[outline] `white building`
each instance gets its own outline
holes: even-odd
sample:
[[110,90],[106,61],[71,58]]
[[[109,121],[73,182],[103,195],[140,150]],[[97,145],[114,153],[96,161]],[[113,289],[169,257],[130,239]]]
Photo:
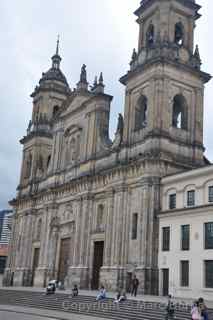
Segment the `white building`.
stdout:
[[8,245],[10,240],[11,235],[12,219],[13,215],[13,211],[11,210],[5,210],[0,212],[0,222],[1,226],[0,235],[0,245]]
[[162,210],[159,216],[160,237],[159,246],[159,268],[160,272],[159,283],[159,293],[165,295],[169,293],[176,297],[195,298],[202,296],[206,299],[212,300],[213,294],[213,166],[207,166],[207,167],[169,176],[162,179]]

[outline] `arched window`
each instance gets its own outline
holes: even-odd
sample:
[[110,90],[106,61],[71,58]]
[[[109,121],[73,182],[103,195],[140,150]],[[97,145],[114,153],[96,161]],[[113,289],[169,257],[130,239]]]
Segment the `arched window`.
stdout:
[[179,22],[175,24],[175,38],[174,40],[176,44],[180,46],[183,45],[184,39],[184,28],[182,23],[180,22]]
[[146,35],[146,43],[147,47],[149,47],[153,45],[154,43],[154,25],[152,24],[150,24],[147,30]]
[[104,226],[104,206],[105,205],[101,204],[98,206],[97,215],[97,228],[98,230],[102,230]]
[[59,106],[57,105],[56,104],[53,108],[53,116],[54,118],[59,110]]
[[27,158],[26,167],[26,171],[25,178],[29,178],[31,175],[32,161],[32,157],[31,153],[30,153]]
[[148,101],[147,99],[143,94],[139,99],[135,109],[135,130],[139,130],[145,128],[147,125],[147,121],[148,105]]
[[42,223],[42,219],[40,218],[37,223],[36,232],[36,239],[37,241],[41,239],[41,231]]
[[188,117],[188,113],[186,99],[181,95],[176,95],[173,100],[173,116],[172,123],[173,127],[180,129],[184,129],[187,130]]

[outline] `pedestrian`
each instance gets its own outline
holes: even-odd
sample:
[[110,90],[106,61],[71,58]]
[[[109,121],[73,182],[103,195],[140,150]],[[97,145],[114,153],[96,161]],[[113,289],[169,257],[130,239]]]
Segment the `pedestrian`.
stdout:
[[167,314],[166,312],[166,320],[170,319],[174,319],[175,308],[174,303],[172,299],[172,297],[170,294],[168,297],[168,302],[166,310]]
[[72,290],[72,297],[74,297],[78,296],[78,286],[75,284]]
[[201,314],[199,308],[199,306],[198,301],[194,301],[191,311],[191,319],[194,320],[200,320],[202,319]]
[[132,290],[131,295],[133,296],[134,294],[135,298],[137,296],[137,292],[139,284],[139,280],[137,278],[135,274],[134,277],[132,280]]
[[208,311],[203,298],[199,298],[198,301],[198,305],[201,315],[203,318],[203,320],[207,320],[209,319],[208,315]]
[[103,285],[100,289],[98,294],[96,298],[96,301],[102,300],[106,298],[106,290]]

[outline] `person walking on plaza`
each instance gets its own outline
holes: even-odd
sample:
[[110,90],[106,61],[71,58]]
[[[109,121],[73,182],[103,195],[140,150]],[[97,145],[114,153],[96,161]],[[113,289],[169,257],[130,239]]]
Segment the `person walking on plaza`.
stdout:
[[194,320],[200,320],[202,319],[201,314],[199,309],[199,305],[198,301],[195,301],[192,307],[191,312],[191,319]]
[[137,279],[136,274],[132,280],[132,290],[131,295],[135,297],[137,296],[137,292],[139,284],[139,280]]
[[168,302],[166,310],[167,314],[166,312],[166,318],[165,318],[166,320],[170,319],[174,319],[174,314],[175,310],[174,301],[173,303],[172,297],[170,294],[168,297]]
[[199,298],[198,301],[198,305],[201,315],[203,319],[203,320],[207,320],[209,319],[208,314],[207,308],[206,306],[203,298]]
[[78,290],[78,286],[75,284],[72,290],[72,296],[74,297],[78,296],[78,292],[79,294]]

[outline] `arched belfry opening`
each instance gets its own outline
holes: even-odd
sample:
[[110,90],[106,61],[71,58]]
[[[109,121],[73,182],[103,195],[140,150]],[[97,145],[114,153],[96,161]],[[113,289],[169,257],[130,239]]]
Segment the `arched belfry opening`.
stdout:
[[150,24],[147,30],[146,35],[146,43],[147,47],[149,47],[153,45],[154,43],[154,32],[155,34],[154,29],[154,25],[152,24]]
[[172,124],[175,128],[187,130],[188,116],[188,110],[186,100],[184,96],[182,95],[176,95],[173,100],[173,115]]
[[184,43],[184,27],[182,23],[180,22],[179,22],[175,24],[175,30],[174,41],[177,45],[182,46]]
[[138,100],[135,110],[135,130],[139,130],[144,128],[147,126],[147,122],[148,106],[148,100],[146,96],[142,95]]
[[59,110],[59,106],[57,105],[56,104],[53,108],[53,116],[54,118],[57,114]]

